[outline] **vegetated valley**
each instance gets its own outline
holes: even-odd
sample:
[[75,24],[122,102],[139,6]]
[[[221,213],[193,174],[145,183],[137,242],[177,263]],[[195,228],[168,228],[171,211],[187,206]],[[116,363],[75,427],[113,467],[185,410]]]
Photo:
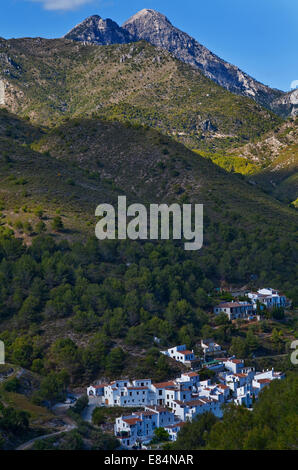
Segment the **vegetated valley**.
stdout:
[[[229,409],[221,422],[208,415],[184,427],[173,449],[204,448],[295,448],[294,394],[298,379],[289,358],[290,344],[297,333],[297,118],[285,120],[248,98],[233,94],[207,78],[199,71],[144,41],[129,44],[104,46],[86,45],[65,39],[51,40],[38,39],[0,40],[0,59],[6,90],[6,104],[0,111],[0,337],[6,347],[6,364],[0,367],[0,446],[11,450],[38,436],[60,432],[58,436],[36,441],[32,448],[86,449],[115,449],[119,444],[110,432],[108,424],[116,417],[106,410],[106,428],[85,422],[81,414],[86,405],[82,399],[62,418],[53,411],[53,404],[64,399],[67,389],[82,395],[89,383],[97,379],[149,377],[159,382],[177,376],[185,367],[158,352],[175,344],[185,344],[196,351],[201,338],[213,337],[228,351],[260,369],[273,366],[287,373],[287,380],[266,390],[252,413],[241,408]],[[204,203],[204,247],[198,252],[184,252],[183,242],[98,241],[94,236],[96,206],[102,202],[116,204],[118,195],[126,195],[129,203]],[[216,317],[211,313],[218,302],[232,299],[229,288],[258,288],[266,285],[282,290],[292,302],[292,308],[283,313],[266,311],[260,323],[230,322],[224,315]]]

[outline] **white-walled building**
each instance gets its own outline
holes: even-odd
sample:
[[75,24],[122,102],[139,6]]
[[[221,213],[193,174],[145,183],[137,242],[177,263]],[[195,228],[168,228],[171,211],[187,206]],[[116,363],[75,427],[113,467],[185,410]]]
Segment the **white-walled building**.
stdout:
[[223,313],[228,316],[229,320],[233,320],[239,318],[253,318],[255,312],[252,304],[248,302],[240,301],[238,302],[234,301],[229,302],[223,302],[214,307],[214,313],[217,314]]
[[286,296],[271,288],[263,288],[255,292],[249,292],[247,295],[251,301],[254,309],[258,309],[257,308],[258,303],[265,305],[269,309],[276,307],[286,307],[288,302]]
[[176,441],[178,436],[178,434],[181,429],[185,424],[185,422],[184,422],[180,421],[182,422],[177,422],[177,423],[165,426],[165,428],[169,435],[171,441]]
[[237,359],[234,357],[221,361],[223,362],[226,369],[234,373],[234,374],[239,373],[241,372],[244,367],[244,362],[241,360]]
[[179,345],[181,346],[177,346],[167,349],[169,350],[163,351],[159,351],[163,354],[175,360],[184,363],[182,364],[190,363],[190,362],[195,360],[195,356],[193,350],[187,350],[186,345]]
[[203,350],[204,355],[221,351],[221,346],[218,344],[212,339],[208,339],[204,340],[202,338],[201,343],[201,347]]
[[172,430],[171,434],[168,430],[171,440],[175,440],[180,429],[179,424],[174,414],[165,408],[159,407],[146,407],[144,411],[136,412],[130,415],[117,418],[114,427],[114,434],[120,441],[123,447],[131,448],[144,442],[149,442],[154,436],[155,429],[162,427],[167,429],[168,428]]

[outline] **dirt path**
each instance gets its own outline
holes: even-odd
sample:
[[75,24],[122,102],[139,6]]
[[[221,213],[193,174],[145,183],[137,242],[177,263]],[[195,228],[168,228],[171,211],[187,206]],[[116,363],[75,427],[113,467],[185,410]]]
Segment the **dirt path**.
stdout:
[[66,432],[70,432],[71,431],[77,427],[75,424],[71,424],[66,426],[65,427],[63,430],[53,433],[40,436],[39,436],[24,443],[17,447],[15,450],[28,450],[35,442],[39,440],[43,440],[48,438],[56,436]]

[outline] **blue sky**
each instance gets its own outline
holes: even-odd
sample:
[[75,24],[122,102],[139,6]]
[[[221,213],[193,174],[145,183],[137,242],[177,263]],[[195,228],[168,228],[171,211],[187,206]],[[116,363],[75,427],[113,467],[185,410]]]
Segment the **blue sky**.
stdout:
[[5,38],[38,36],[52,38],[61,36],[86,17],[96,13],[105,18],[109,17],[121,24],[132,15],[143,8],[153,8],[165,14],[174,25],[187,32],[219,56],[236,65],[263,83],[286,91],[290,89],[292,81],[298,80],[298,4],[297,0],[161,0],[1,0],[0,35]]

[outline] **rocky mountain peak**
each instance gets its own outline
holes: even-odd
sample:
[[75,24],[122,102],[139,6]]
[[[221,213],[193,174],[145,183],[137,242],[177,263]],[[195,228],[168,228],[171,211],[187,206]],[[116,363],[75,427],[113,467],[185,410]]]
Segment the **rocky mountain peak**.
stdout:
[[133,23],[136,21],[156,21],[165,22],[171,25],[171,24],[167,17],[163,14],[153,9],[142,9],[142,10],[138,12],[126,21],[123,25],[123,27],[128,24]]
[[124,44],[135,41],[135,38],[126,30],[120,27],[117,23],[110,19],[103,19],[98,15],[92,15],[76,26],[68,33],[64,36],[66,39],[70,39],[87,43],[102,45],[120,44]]
[[186,33],[175,27],[164,15],[153,10],[142,10],[124,23],[122,27],[135,36],[170,52],[180,60],[189,64],[201,70],[206,76],[225,88],[232,92],[246,96],[254,99],[261,104],[270,107],[270,103],[275,99],[283,95],[283,93],[277,90],[273,90],[266,86],[258,82],[235,66],[221,59],[193,38]]
[[161,35],[167,34],[173,27],[171,23],[166,16],[152,9],[144,9],[134,15],[121,26],[135,36],[150,41],[151,35],[155,33],[156,36]]

